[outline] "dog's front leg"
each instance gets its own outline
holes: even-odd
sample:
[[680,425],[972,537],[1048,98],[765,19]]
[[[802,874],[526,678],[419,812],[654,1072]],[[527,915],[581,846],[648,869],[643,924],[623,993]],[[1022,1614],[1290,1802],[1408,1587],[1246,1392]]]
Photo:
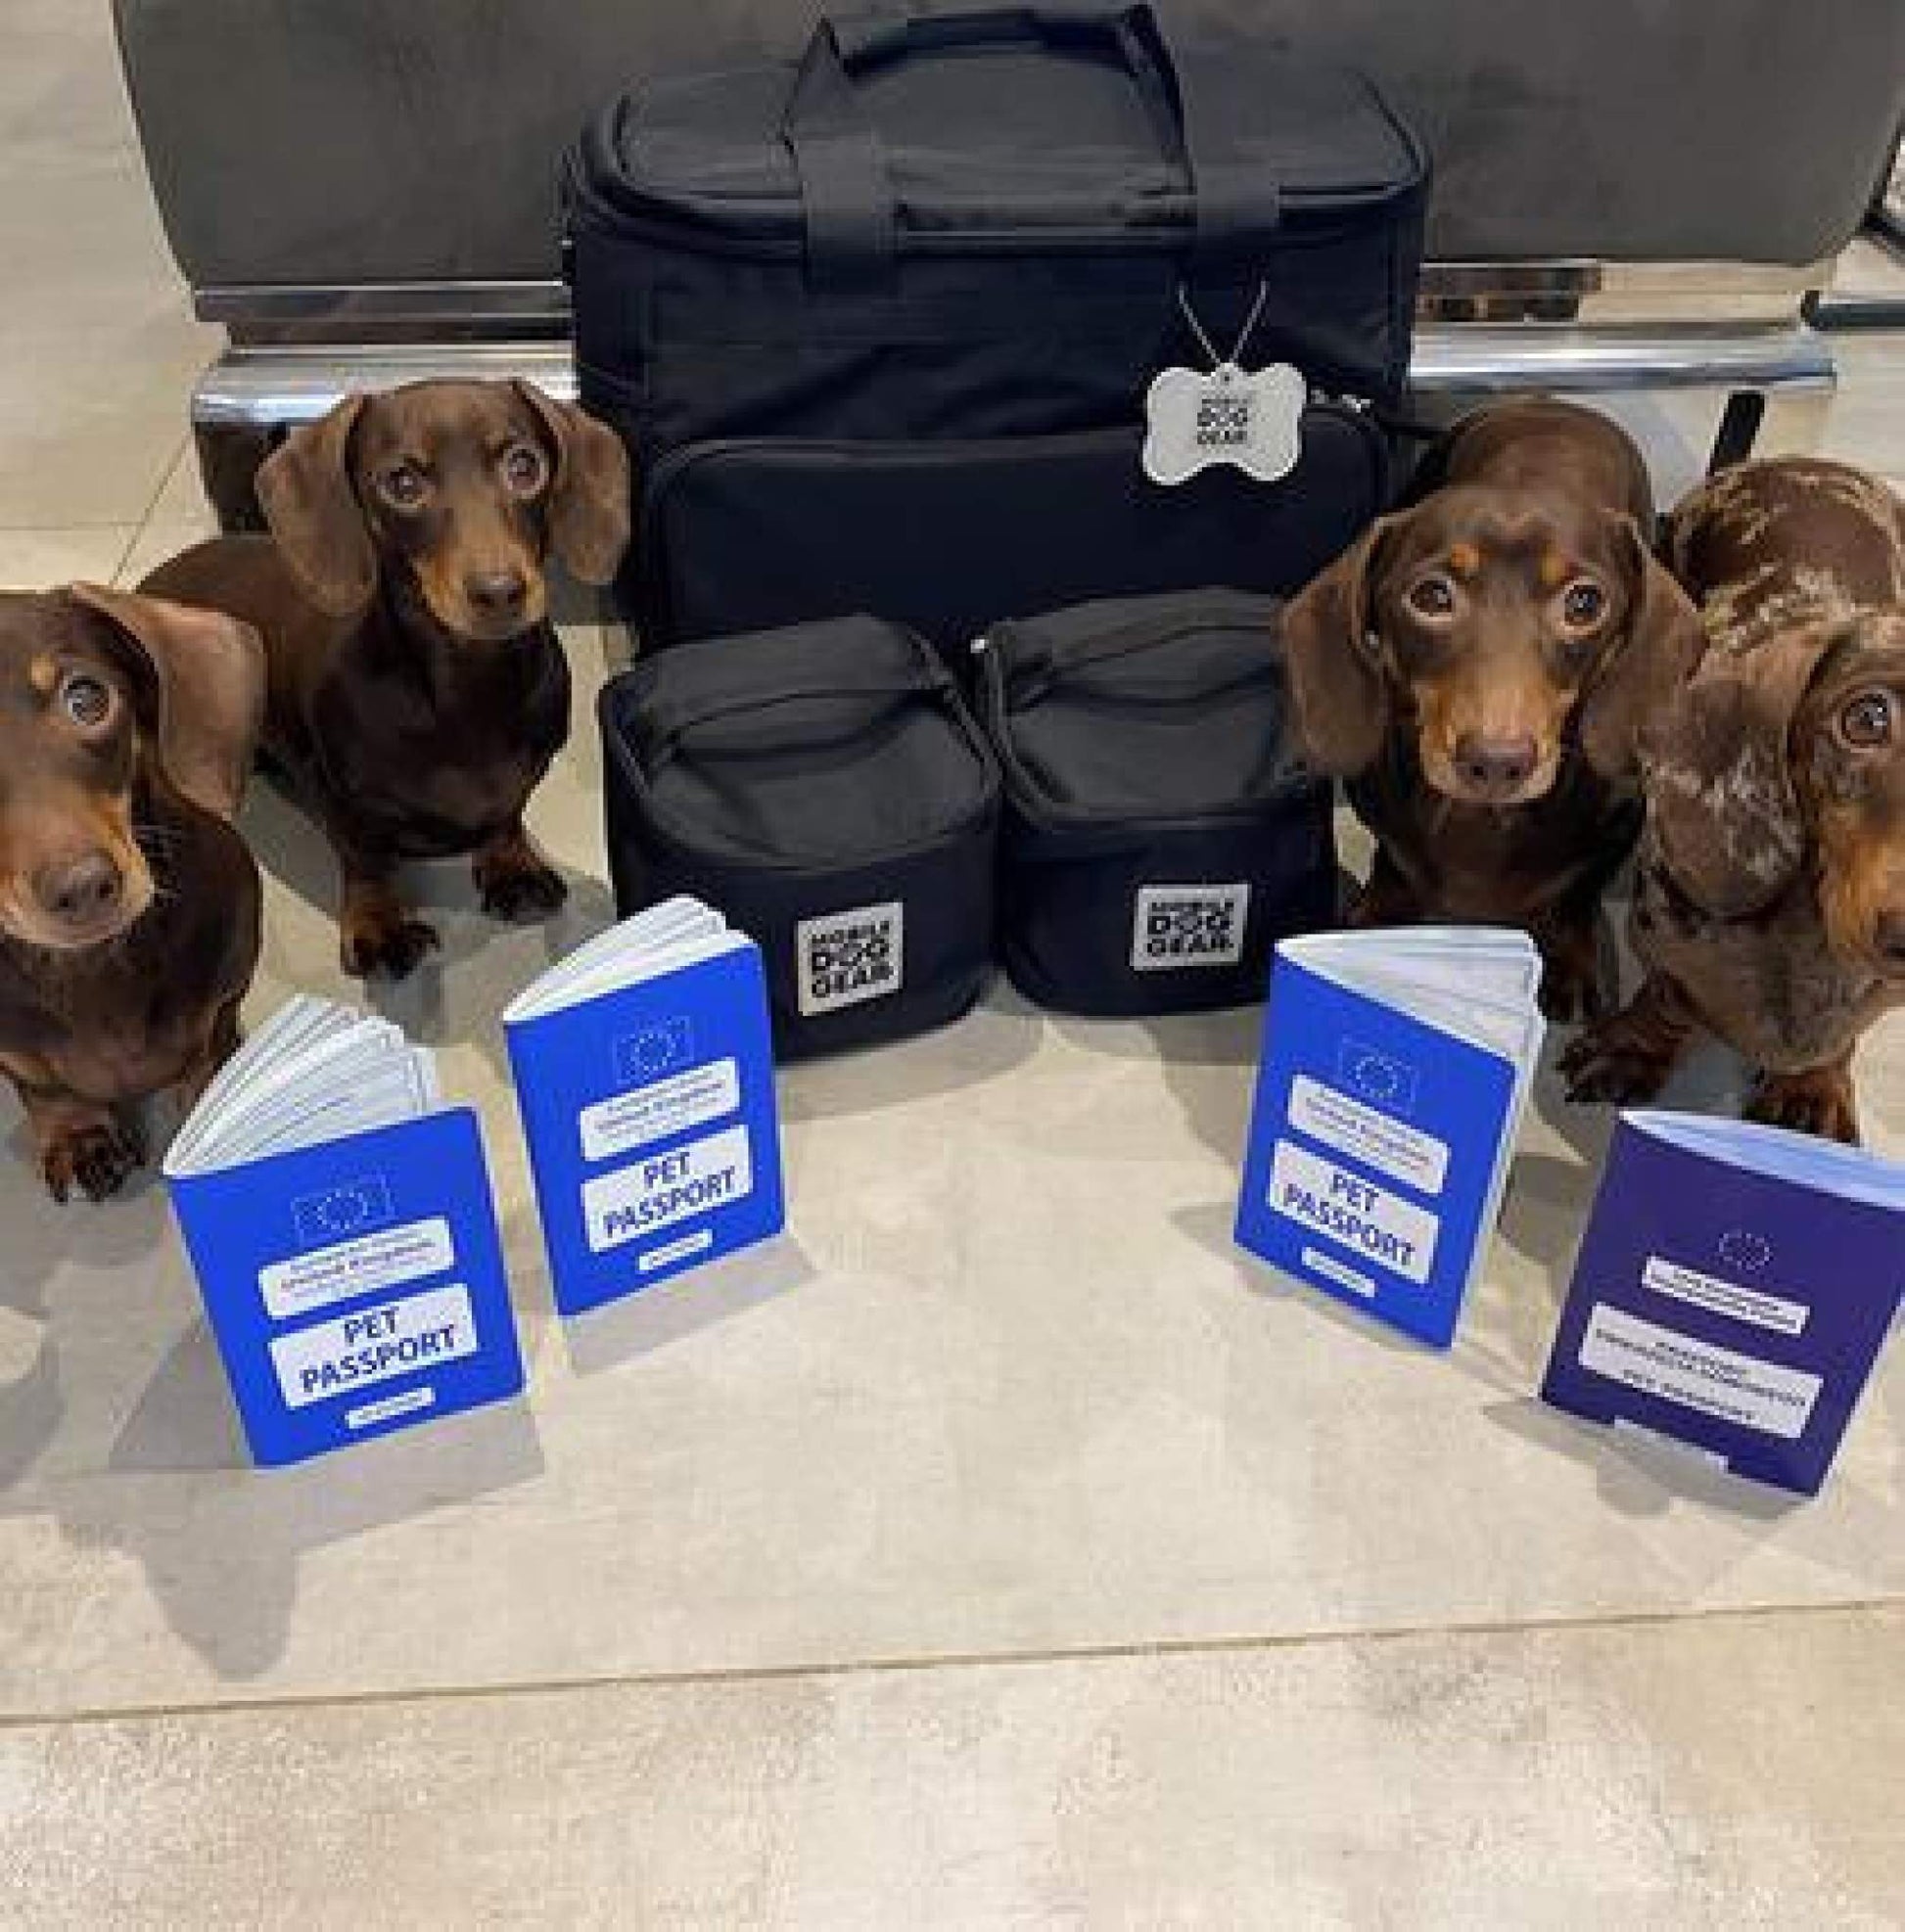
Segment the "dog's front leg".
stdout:
[[1353,895],[1344,916],[1344,926],[1355,930],[1418,924],[1425,916],[1420,896],[1386,851],[1378,845],[1368,881]]
[[363,979],[378,975],[396,981],[408,976],[441,942],[437,928],[413,915],[396,889],[395,859],[340,844],[337,848],[342,871],[341,960],[344,972]]
[[232,997],[217,1009],[202,1050],[177,1082],[175,1090],[180,1118],[190,1113],[213,1079],[242,1043],[240,1017],[243,993]]
[[86,1099],[55,1087],[34,1085],[14,1079],[34,1140],[39,1171],[53,1199],[65,1203],[75,1186],[97,1202],[114,1193],[146,1159],[146,1145],[133,1111]]
[[1664,1084],[1698,1021],[1672,981],[1650,973],[1626,1008],[1586,1028],[1561,1056],[1558,1064],[1569,1101],[1630,1104],[1653,1098]]
[[1861,1138],[1849,1052],[1833,1063],[1797,1074],[1782,1075],[1763,1072],[1757,1078],[1744,1109],[1746,1119],[1857,1146]]
[[540,855],[519,819],[479,848],[472,864],[473,876],[486,913],[508,922],[547,918],[559,909],[567,897],[567,886],[559,873]]
[[1544,960],[1540,1002],[1546,1018],[1557,1024],[1591,1023],[1607,1014],[1615,1001],[1617,965],[1610,936],[1605,930],[1596,902],[1576,900],[1534,922],[1533,935]]

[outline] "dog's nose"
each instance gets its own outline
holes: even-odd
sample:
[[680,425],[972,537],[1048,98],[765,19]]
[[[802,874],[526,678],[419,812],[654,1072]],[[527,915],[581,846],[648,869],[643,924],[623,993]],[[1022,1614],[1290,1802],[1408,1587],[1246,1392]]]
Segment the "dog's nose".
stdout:
[[526,605],[529,587],[526,576],[519,569],[471,574],[466,579],[466,592],[473,608],[483,617],[502,621],[519,616]]
[[99,921],[117,904],[124,887],[119,869],[106,852],[95,851],[73,859],[49,865],[41,869],[35,881],[36,894],[45,909],[64,925],[82,929]]
[[1480,792],[1499,793],[1515,790],[1533,776],[1539,761],[1539,747],[1533,736],[1494,737],[1471,734],[1463,736],[1456,748],[1456,764],[1463,778]]

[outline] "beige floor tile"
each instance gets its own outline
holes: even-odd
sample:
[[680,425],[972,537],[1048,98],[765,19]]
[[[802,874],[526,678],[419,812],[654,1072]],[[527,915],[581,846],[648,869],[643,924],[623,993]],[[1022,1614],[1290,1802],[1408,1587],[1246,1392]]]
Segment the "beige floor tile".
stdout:
[[150,515],[140,529],[120,568],[118,581],[129,588],[172,556],[208,537],[217,534],[217,523],[201,485],[196,453],[189,439],[183,441],[160,490]]
[[1887,474],[1905,471],[1905,332],[1850,331],[1832,338],[1840,382],[1830,407],[1821,452]]
[[179,441],[191,381],[216,350],[219,334],[197,323],[166,249],[146,183],[113,47],[110,9],[34,0],[9,16],[9,80],[0,92],[0,139],[6,158],[6,192],[0,195],[0,260],[32,266],[9,288],[0,374],[0,528],[139,523],[145,517]]
[[1481,1928],[1890,1927],[1905,1913],[1895,1808],[1905,1705],[1893,1694],[1905,1625],[1896,1612],[1798,1615],[833,1676],[585,1688],[509,1696],[121,1721],[0,1731],[0,1866],[13,1911],[31,1924],[365,1926],[468,1923],[677,1926],[1193,1926]]
[[1905,301],[1905,251],[1872,235],[1857,237],[1839,258],[1831,283],[1834,294],[1849,299]]
[[72,529],[0,529],[0,589],[39,589],[74,579],[111,582],[136,532],[133,526],[87,526]]

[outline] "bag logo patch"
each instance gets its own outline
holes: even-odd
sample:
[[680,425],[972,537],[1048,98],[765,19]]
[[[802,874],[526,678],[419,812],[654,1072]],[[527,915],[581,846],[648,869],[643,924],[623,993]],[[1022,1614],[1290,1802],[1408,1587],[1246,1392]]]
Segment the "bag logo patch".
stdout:
[[803,1016],[814,1016],[897,993],[904,986],[904,902],[889,901],[797,922],[795,943],[798,1008]]
[[1235,965],[1242,959],[1250,890],[1247,881],[1228,884],[1145,886],[1137,894],[1131,963],[1137,971]]

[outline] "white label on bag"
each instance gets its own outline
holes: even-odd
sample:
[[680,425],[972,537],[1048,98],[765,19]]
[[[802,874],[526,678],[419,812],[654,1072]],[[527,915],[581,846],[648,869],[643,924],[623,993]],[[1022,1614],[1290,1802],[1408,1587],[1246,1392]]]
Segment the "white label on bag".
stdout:
[[455,1284],[319,1323],[270,1341],[269,1352],[285,1403],[294,1409],[426,1367],[434,1367],[477,1353],[478,1341],[468,1290]]
[[746,1126],[737,1126],[584,1182],[581,1194],[589,1249],[598,1254],[721,1207],[747,1195],[752,1189],[751,1150]]
[[797,922],[795,941],[798,1008],[804,1017],[821,1014],[897,993],[904,985],[904,902],[888,901]]
[[1789,1441],[1803,1435],[1824,1381],[1821,1375],[1773,1363],[1692,1337],[1606,1304],[1595,1305],[1578,1356],[1582,1366],[1624,1385],[1718,1418]]
[[1753,1325],[1791,1335],[1803,1333],[1810,1311],[1806,1305],[1761,1290],[1735,1283],[1655,1255],[1648,1257],[1643,1273],[1643,1284],[1655,1292]]
[[1431,1195],[1442,1192],[1452,1156],[1449,1145],[1438,1137],[1401,1122],[1307,1075],[1297,1075],[1292,1081],[1288,1113],[1290,1124],[1325,1144],[1355,1156],[1383,1173]]
[[1137,893],[1132,939],[1131,965],[1137,972],[1233,965],[1242,958],[1250,889],[1247,882],[1144,886]]
[[438,1216],[303,1253],[265,1266],[259,1271],[259,1288],[267,1312],[277,1320],[442,1272],[454,1266],[454,1247],[448,1220]]
[[1227,361],[1205,373],[1179,366],[1167,368],[1154,378],[1146,394],[1147,431],[1141,457],[1145,474],[1157,484],[1178,485],[1207,467],[1225,464],[1240,469],[1261,482],[1276,482],[1294,470],[1301,454],[1301,421],[1309,390],[1303,375],[1288,363],[1275,363],[1252,373]]
[[695,1127],[734,1112],[741,1102],[737,1061],[729,1056],[609,1098],[584,1108],[578,1117],[581,1148],[586,1161],[598,1162],[655,1140]]
[[1437,1216],[1290,1142],[1278,1140],[1275,1148],[1268,1202],[1275,1212],[1317,1231],[1394,1273],[1419,1284],[1428,1280],[1440,1228]]

